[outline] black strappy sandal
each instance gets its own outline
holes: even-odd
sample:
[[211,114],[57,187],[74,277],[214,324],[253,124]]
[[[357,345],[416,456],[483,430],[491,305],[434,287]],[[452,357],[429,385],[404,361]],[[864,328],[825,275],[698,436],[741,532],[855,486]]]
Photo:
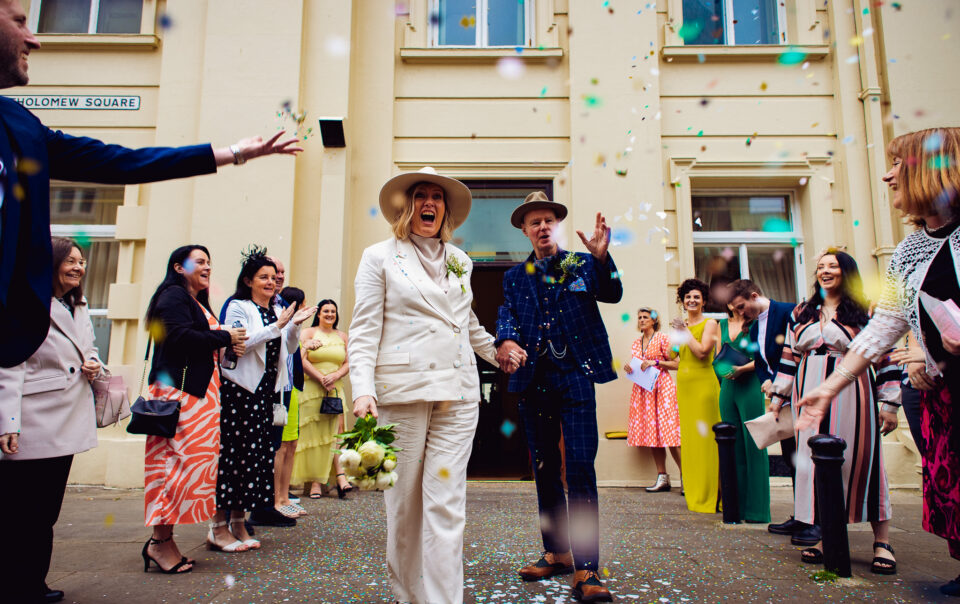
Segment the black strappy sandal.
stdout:
[[801,561],[810,564],[823,564],[823,554],[821,550],[813,547],[801,550]]
[[[897,565],[896,560],[882,557],[874,557],[871,566],[871,572],[875,574],[888,575],[896,574],[897,570]],[[889,551],[892,555],[896,555],[893,549],[888,543],[876,542],[873,545],[874,549],[879,548]]]
[[[181,561],[171,568],[166,570],[161,565],[157,560],[148,555],[148,547],[153,544],[161,544],[170,541],[172,537],[166,539],[160,540],[150,537],[142,549],[142,557],[144,561],[144,572],[148,572],[151,562],[155,563],[161,572],[165,574],[178,574],[190,572],[193,570],[192,562],[185,557],[181,557]],[[191,565],[189,569],[181,571],[180,569],[187,565]]]

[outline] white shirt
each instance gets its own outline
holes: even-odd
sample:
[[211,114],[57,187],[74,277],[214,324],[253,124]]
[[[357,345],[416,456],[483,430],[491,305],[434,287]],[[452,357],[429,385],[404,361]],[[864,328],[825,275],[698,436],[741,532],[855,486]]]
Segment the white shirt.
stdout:
[[765,349],[768,314],[769,314],[769,306],[768,309],[762,312],[758,317],[758,341],[759,351],[762,358],[769,368],[770,364],[767,358]]

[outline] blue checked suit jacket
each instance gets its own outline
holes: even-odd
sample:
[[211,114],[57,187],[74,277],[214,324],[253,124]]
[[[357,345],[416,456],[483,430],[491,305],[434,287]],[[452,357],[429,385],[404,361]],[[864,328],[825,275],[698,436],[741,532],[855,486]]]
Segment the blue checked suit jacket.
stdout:
[[[576,253],[585,263],[576,270],[576,276],[583,279],[584,291],[573,291],[569,288],[577,279],[568,279],[558,294],[559,319],[569,349],[581,371],[594,383],[606,383],[617,377],[612,365],[612,356],[607,333],[599,312],[598,302],[617,303],[622,299],[623,289],[616,266],[609,252],[606,264],[602,265],[589,253]],[[526,261],[508,270],[503,281],[505,302],[499,309],[497,325],[497,345],[506,340],[514,340],[527,351],[527,363],[509,378],[509,392],[523,392],[531,382],[542,345],[539,327],[541,323],[537,287],[538,274],[528,274],[526,265],[534,261],[536,256],[532,252]],[[568,252],[557,250],[561,257]]]
[[[176,148],[160,147],[133,149],[107,144],[91,138],[73,136],[49,129],[36,117],[14,100],[0,96],[0,178],[5,194],[0,221],[0,366],[9,367],[21,363],[37,350],[47,336],[52,295],[52,257],[50,233],[49,188],[51,179],[116,184],[143,183],[215,172],[217,167],[210,144]],[[22,158],[19,168],[15,168],[15,156]]]

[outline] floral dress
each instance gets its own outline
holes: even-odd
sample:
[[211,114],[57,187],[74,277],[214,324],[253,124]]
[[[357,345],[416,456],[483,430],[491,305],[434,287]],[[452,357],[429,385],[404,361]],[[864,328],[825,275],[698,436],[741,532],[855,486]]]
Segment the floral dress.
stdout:
[[[627,444],[631,446],[664,448],[663,447],[680,447],[680,426],[675,383],[667,370],[661,370],[652,392],[633,384],[630,402]],[[670,343],[666,335],[656,331],[645,347],[643,343],[643,337],[636,339],[632,345],[631,356],[641,360],[658,361],[670,361]]]

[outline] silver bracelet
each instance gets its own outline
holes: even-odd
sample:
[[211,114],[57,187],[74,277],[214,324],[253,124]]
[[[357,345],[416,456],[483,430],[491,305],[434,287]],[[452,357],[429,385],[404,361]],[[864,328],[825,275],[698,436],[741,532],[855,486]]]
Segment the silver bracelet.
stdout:
[[229,151],[230,150],[234,157],[234,165],[243,165],[246,161],[245,157],[242,154],[238,145],[234,144],[229,147]]
[[889,413],[898,414],[901,405],[898,405],[886,402],[881,403],[881,411]]
[[842,377],[846,379],[847,381],[852,382],[856,381],[856,376],[852,372],[841,365],[837,364],[835,367],[834,371]]

